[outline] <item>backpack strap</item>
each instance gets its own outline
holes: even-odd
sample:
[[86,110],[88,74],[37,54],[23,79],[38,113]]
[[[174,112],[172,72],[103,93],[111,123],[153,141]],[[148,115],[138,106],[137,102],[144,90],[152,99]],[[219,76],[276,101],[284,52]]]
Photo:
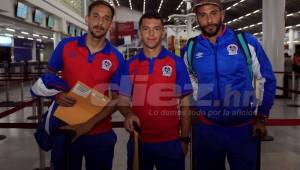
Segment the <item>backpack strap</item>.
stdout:
[[190,73],[195,76],[196,74],[196,72],[193,65],[194,59],[195,47],[196,45],[197,37],[192,37],[194,38],[190,38],[187,43],[187,67]]
[[248,46],[248,43],[246,38],[244,32],[239,31],[235,31],[235,34],[237,39],[238,44],[242,50],[243,53],[245,57],[248,67],[249,72],[250,74],[251,80],[253,80],[253,76],[252,63],[252,56]]

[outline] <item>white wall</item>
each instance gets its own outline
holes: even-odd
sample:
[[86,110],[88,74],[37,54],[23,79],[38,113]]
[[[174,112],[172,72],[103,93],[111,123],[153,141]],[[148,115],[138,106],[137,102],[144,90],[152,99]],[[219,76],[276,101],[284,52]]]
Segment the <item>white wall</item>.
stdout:
[[17,0],[1,0],[1,2],[0,9],[6,11],[6,12],[0,13],[5,15],[7,16],[14,17],[15,17],[15,5],[17,4]]
[[[179,36],[186,38],[187,36],[187,29],[179,29],[179,32],[176,36],[176,32],[175,29],[167,28],[167,34],[168,38],[169,36],[173,36],[177,37],[175,36],[181,37]],[[191,37],[194,37],[200,34],[202,32],[198,30],[193,30],[191,33]]]
[[130,10],[130,8],[119,6],[120,7],[116,7],[116,14],[114,18],[114,21],[123,22],[131,21],[138,22],[141,16],[142,16],[142,12],[137,11],[133,10]]

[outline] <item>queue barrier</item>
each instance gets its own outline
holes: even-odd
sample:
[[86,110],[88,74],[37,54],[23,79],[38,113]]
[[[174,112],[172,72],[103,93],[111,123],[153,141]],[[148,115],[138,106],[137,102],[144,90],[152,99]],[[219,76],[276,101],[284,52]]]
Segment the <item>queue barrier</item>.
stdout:
[[[43,107],[45,103],[43,102],[41,98],[36,98],[22,103],[21,103],[13,108],[10,109],[0,113],[0,118],[3,118],[12,114],[26,107],[31,106],[33,107],[33,110],[37,109],[38,114],[39,116],[43,114],[44,112]],[[267,126],[300,126],[300,119],[270,119],[266,121]],[[34,123],[0,123],[0,128],[8,128],[27,129],[36,129],[38,123],[36,122]],[[45,154],[40,148],[39,151],[40,167],[34,170],[44,170],[48,169],[45,164]],[[112,122],[113,129],[114,128],[123,128],[123,122],[119,121],[115,122]],[[257,170],[260,170],[260,157],[261,151],[260,153],[261,144],[259,144],[257,149],[259,150],[258,155],[259,153]],[[273,138],[271,137],[264,139],[261,140],[264,141],[268,141]],[[33,103],[36,103],[37,107],[35,108],[34,107]]]
[[10,101],[10,98],[9,89],[11,85],[11,82],[18,83],[18,84],[20,88],[20,94],[21,102],[25,101],[24,100],[24,83],[29,82],[31,82],[31,85],[38,77],[39,76],[36,76],[32,77],[0,77],[0,84],[4,84],[5,88],[5,101],[1,101],[0,103],[0,107],[13,107],[18,104],[18,103]]
[[299,87],[299,81],[297,86],[296,78],[297,79],[300,79],[300,73],[292,72],[288,72],[276,71],[273,73],[278,74],[282,74],[286,76],[291,76],[292,80],[292,87],[291,87],[292,89],[287,88],[279,86],[276,87],[276,89],[281,90],[292,93],[292,103],[290,104],[288,104],[288,106],[293,107],[300,107],[300,106],[296,101],[297,97],[300,93],[299,89],[296,89],[296,87]]
[[[26,107],[31,106],[33,107],[33,112],[37,112],[39,117],[44,113],[43,108],[44,104],[49,105],[49,102],[45,104],[41,98],[36,98],[29,101],[23,101],[22,95],[21,96],[23,102],[19,103],[15,103],[14,107],[10,109],[0,113],[0,118],[8,116]],[[0,81],[9,82],[14,81],[21,82],[21,93],[23,95],[23,90],[22,86],[23,82],[36,80],[40,75],[39,73],[28,74],[25,78],[23,74],[13,73],[15,74],[10,74],[15,77],[0,74]],[[300,126],[300,119],[270,119],[266,122],[268,126]],[[36,129],[38,122],[34,123],[0,123],[0,128],[8,128],[29,129]],[[295,82],[296,76],[300,76],[300,75],[293,72],[275,72],[276,74],[280,74],[291,75],[293,80],[292,82],[293,84],[292,89],[287,89],[283,87],[277,86],[276,89],[287,91],[292,93],[293,95],[292,99],[295,106],[295,94],[300,94],[300,91],[295,90]],[[48,169],[45,165],[45,156],[42,150],[39,148],[40,162],[40,167],[35,170],[39,170]],[[113,128],[123,128],[123,122],[112,122]],[[259,143],[258,147],[259,153],[257,170],[260,170],[260,150],[261,146]],[[275,138],[269,136],[266,138],[262,139],[262,141],[271,141]],[[9,101],[9,95],[6,100]],[[8,88],[8,83],[7,86]],[[1,134],[0,137],[1,139]]]

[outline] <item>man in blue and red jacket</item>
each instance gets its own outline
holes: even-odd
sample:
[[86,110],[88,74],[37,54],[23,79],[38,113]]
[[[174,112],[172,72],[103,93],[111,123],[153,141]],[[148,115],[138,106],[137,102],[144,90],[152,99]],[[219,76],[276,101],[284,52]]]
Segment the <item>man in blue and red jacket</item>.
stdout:
[[[257,154],[258,135],[264,136],[268,133],[265,127],[265,121],[268,116],[274,100],[276,86],[276,82],[271,65],[262,47],[255,37],[248,33],[243,33],[251,56],[251,61],[247,61],[242,48],[239,44],[234,31],[223,24],[224,16],[224,12],[220,0],[194,0],[194,11],[202,34],[194,38],[195,42],[194,50],[191,56],[192,59],[188,58],[188,47],[185,53],[184,58],[190,70],[194,70],[193,79],[195,80],[198,91],[196,95],[195,109],[198,111],[196,115],[196,122],[193,128],[193,147],[194,168],[197,170],[221,170],[225,169],[225,158],[227,157],[231,169],[238,170],[255,170],[256,166]],[[256,101],[255,91],[253,85],[253,78],[259,83],[260,99],[258,102],[257,114],[255,113],[256,105]]]
[[[157,170],[184,170],[184,154],[186,154],[189,141],[190,118],[189,113],[189,96],[192,92],[187,70],[183,60],[165,49],[161,44],[163,33],[163,22],[161,16],[155,11],[149,11],[142,16],[139,23],[140,32],[140,37],[143,44],[143,49],[137,55],[132,57],[125,65],[120,85],[119,109],[125,116],[125,126],[127,130],[132,131],[134,122],[140,126],[141,130],[140,134],[141,138],[141,143],[140,166],[142,170],[152,170],[155,166]],[[128,170],[132,170],[133,150],[132,141],[130,140],[128,144]],[[178,100],[181,107],[181,113],[178,109]]]
[[[51,57],[48,65],[49,71],[39,79],[31,89],[32,95],[52,97],[55,99],[45,117],[45,131],[49,134],[51,142],[47,143],[46,149],[51,149],[51,168],[58,170],[66,170],[67,167],[73,170],[81,170],[82,158],[85,157],[86,167],[87,170],[100,169],[110,170],[112,167],[112,163],[116,139],[116,135],[112,130],[111,115],[116,109],[118,90],[121,72],[124,62],[123,56],[117,51],[105,37],[111,25],[115,11],[113,7],[105,1],[100,0],[92,2],[89,7],[88,14],[85,19],[88,26],[88,33],[81,36],[63,39],[58,45],[54,51]],[[90,87],[95,89],[103,94],[108,95],[111,89],[112,99],[101,112],[86,122],[75,126],[65,126],[61,127],[63,124],[53,116],[53,114],[58,104],[65,107],[71,107],[77,102],[65,93],[75,85],[77,81],[82,82]],[[72,130],[76,133],[71,143],[65,145],[65,136],[63,130]],[[60,70],[62,74],[61,79],[56,75]],[[67,147],[70,148],[69,153],[63,153]],[[66,162],[65,156],[67,154],[70,162]]]

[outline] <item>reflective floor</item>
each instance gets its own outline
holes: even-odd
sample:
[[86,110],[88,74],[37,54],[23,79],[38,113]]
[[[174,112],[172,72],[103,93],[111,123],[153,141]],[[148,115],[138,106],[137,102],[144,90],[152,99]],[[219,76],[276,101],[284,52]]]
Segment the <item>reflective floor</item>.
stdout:
[[[281,127],[268,127],[269,130],[269,134],[273,136],[275,140],[271,142],[264,142],[262,145],[262,170],[300,170],[300,127]],[[33,136],[34,130],[14,129],[0,129],[0,135],[5,135],[6,139],[0,141],[0,170],[31,170],[40,167],[40,156],[38,147],[35,142]],[[128,133],[123,129],[114,129],[118,137],[118,141],[115,150],[115,154],[113,166],[114,170],[126,170],[126,143],[128,139]],[[300,108],[290,107],[286,105],[291,103],[291,99],[276,99],[275,105],[272,110],[271,118],[300,118]],[[32,108],[29,107],[7,117],[0,119],[0,122],[33,122],[32,120],[28,120],[27,117],[32,116]],[[19,87],[11,86],[9,93],[10,100],[15,101],[20,100],[21,93]],[[0,93],[0,101],[5,101],[6,97],[2,85]],[[29,100],[30,96],[28,90],[29,86],[27,85],[24,90],[24,98]],[[113,121],[118,121],[123,119],[119,113],[115,113],[113,116]],[[49,166],[49,153],[44,153],[46,167]],[[187,156],[187,161],[186,169],[189,170],[189,156]],[[7,110],[9,108],[1,107],[0,112]],[[300,105],[300,99],[296,102]]]

